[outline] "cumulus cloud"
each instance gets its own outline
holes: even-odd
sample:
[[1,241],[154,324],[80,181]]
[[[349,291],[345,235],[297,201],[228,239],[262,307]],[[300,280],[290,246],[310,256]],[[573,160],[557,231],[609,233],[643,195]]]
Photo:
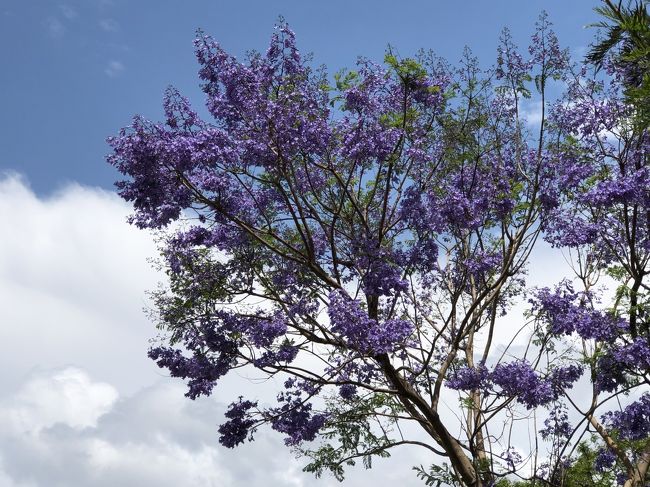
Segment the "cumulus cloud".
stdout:
[[[59,370],[41,371],[31,376],[20,389],[0,403],[0,456],[1,460],[0,485],[22,485],[55,487],[73,485],[99,487],[156,485],[160,487],[185,486],[241,487],[246,486],[302,487],[308,485],[331,487],[339,483],[330,478],[316,480],[301,471],[301,463],[282,445],[279,437],[266,431],[259,433],[256,440],[235,450],[227,450],[217,445],[215,419],[223,414],[224,405],[212,399],[203,398],[193,402],[183,398],[181,384],[162,381],[131,396],[117,399],[117,391],[109,385],[95,381],[83,370],[76,368],[66,368]],[[407,468],[389,471],[384,467],[374,471],[357,471],[352,474],[347,485],[356,486],[393,479],[404,485],[419,485]]]
[[[158,255],[152,236],[125,223],[131,208],[112,192],[72,184],[48,196],[37,196],[18,175],[0,176],[0,216],[7,230],[0,240],[0,294],[7,305],[0,307],[0,340],[5,346],[0,361],[0,487],[115,486],[167,485],[236,487],[269,485],[287,487],[340,485],[330,477],[317,480],[300,470],[306,461],[294,458],[277,433],[261,428],[254,441],[231,451],[218,445],[218,430],[226,405],[241,395],[270,402],[279,386],[273,380],[258,384],[246,371],[227,376],[217,388],[214,397],[191,401],[184,397],[183,381],[169,378],[145,356],[155,329],[143,313],[145,290],[152,289],[164,278],[151,268],[147,260]],[[414,465],[430,465],[435,460],[422,450],[405,448],[391,452],[394,457],[377,462],[370,472],[359,466],[349,469],[345,485],[353,487],[396,484],[415,487],[421,485],[410,468]],[[531,262],[530,283],[546,286],[561,279],[567,266],[556,250],[542,244],[536,258]],[[507,344],[520,315],[515,307],[514,321],[500,328],[496,342]],[[457,413],[457,398],[452,393],[444,397],[449,406],[441,411],[447,421]]]
[[2,416],[7,423],[7,431],[11,430],[19,434],[38,434],[44,429],[59,424],[65,424],[77,430],[96,426],[98,418],[110,410],[118,396],[117,390],[109,384],[92,382],[84,371],[73,367],[69,367],[62,370],[49,373],[38,373],[22,386],[18,392],[2,405]]
[[543,114],[542,109],[541,103],[539,102],[529,101],[527,100],[522,103],[521,114],[525,119],[527,124],[531,128],[538,129],[541,123]]
[[0,217],[6,229],[0,241],[0,292],[6,305],[0,306],[0,341],[6,345],[0,357],[0,382],[9,387],[17,387],[22,379],[37,365],[44,368],[59,367],[65,365],[81,365],[93,375],[111,383],[121,390],[131,392],[158,379],[157,369],[145,356],[149,341],[155,331],[142,312],[145,290],[154,288],[160,278],[146,260],[157,255],[156,246],[151,237],[127,224],[125,220],[131,209],[114,194],[103,190],[71,185],[46,198],[37,197],[17,175],[0,178]]
[[[3,427],[0,432],[0,452],[3,458],[4,476],[17,483],[39,486],[80,485],[88,486],[191,485],[233,485],[232,475],[224,469],[218,450],[200,440],[187,444],[180,443],[165,433],[165,426],[171,415],[179,428],[184,425],[195,433],[197,420],[189,411],[167,414],[155,401],[169,399],[167,406],[176,406],[173,398],[179,391],[172,387],[163,388],[154,395],[147,389],[131,398],[121,399],[116,408],[117,392],[111,385],[94,381],[82,370],[75,367],[37,373],[0,406]],[[146,416],[148,421],[140,421]]]
[[[262,428],[254,441],[231,451],[218,445],[218,428],[227,404],[248,390],[262,393],[260,399],[273,397],[273,384],[253,384],[237,373],[225,378],[212,397],[188,401],[182,381],[167,377],[146,356],[148,340],[156,331],[142,313],[144,290],[153,288],[161,278],[146,261],[157,253],[152,237],[124,222],[131,209],[112,192],[72,184],[47,197],[37,196],[18,175],[0,176],[0,216],[7,230],[0,241],[0,292],[6,305],[0,306],[0,340],[4,345],[0,360],[0,487],[60,487],[74,485],[93,487],[187,486],[252,487],[260,486],[299,487],[310,485],[330,487],[340,484],[328,476],[318,480],[301,471],[304,460],[296,460],[277,433]],[[398,483],[407,487],[421,485],[409,467],[433,461],[425,454],[405,448],[368,471],[358,467],[350,470],[346,486]]]

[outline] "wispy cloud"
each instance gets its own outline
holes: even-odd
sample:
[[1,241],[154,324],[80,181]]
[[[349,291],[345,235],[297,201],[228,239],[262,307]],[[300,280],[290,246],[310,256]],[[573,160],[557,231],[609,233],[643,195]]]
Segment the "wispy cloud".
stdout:
[[74,8],[69,5],[65,4],[60,4],[59,7],[63,16],[68,20],[72,20],[78,17],[78,13]]
[[113,78],[118,76],[125,71],[125,65],[121,62],[116,60],[112,60],[108,62],[108,63],[104,71],[106,75]]
[[119,25],[115,20],[110,18],[108,18],[100,20],[99,24],[102,30],[103,30],[107,32],[114,32],[118,30],[119,30]]
[[50,36],[54,38],[60,38],[64,35],[65,31],[65,27],[59,19],[55,17],[48,17],[45,21],[45,26]]

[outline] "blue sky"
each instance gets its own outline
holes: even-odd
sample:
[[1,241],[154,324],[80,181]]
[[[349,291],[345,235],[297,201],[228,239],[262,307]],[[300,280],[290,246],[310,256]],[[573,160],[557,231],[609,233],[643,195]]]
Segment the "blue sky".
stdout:
[[595,31],[583,27],[594,20],[594,0],[548,0],[504,1],[467,0],[456,2],[438,0],[380,1],[335,0],[327,2],[296,0],[272,1],[244,1],[200,0],[181,2],[166,0],[67,0],[62,2],[41,0],[3,0],[0,7],[0,56],[4,68],[0,72],[0,170],[13,170],[25,175],[37,194],[47,194],[71,181],[110,189],[118,175],[104,163],[105,138],[127,124],[136,112],[153,119],[160,118],[162,92],[169,83],[175,85],[197,105],[202,104],[192,46],[195,29],[200,28],[213,35],[228,51],[241,57],[248,49],[265,50],[275,20],[282,14],[297,33],[300,50],[314,53],[314,63],[326,65],[330,73],[354,63],[358,54],[380,61],[389,42],[403,56],[411,55],[421,48],[430,49],[454,62],[467,44],[485,65],[493,63],[499,31],[508,25],[521,48],[525,48],[540,10],[547,10],[563,45],[578,51],[588,44]]
[[[596,32],[583,26],[594,21],[596,0],[466,0],[462,2],[435,0],[234,1],[108,0],[0,0],[0,219],[5,227],[0,242],[0,344],[0,487],[139,487],[143,486],[234,487],[333,487],[339,483],[328,477],[315,481],[282,443],[280,435],[260,431],[255,441],[232,451],[217,446],[217,428],[227,404],[252,385],[236,373],[226,378],[212,397],[189,402],[182,383],[165,375],[145,355],[155,329],[141,309],[148,306],[145,292],[165,279],[147,261],[158,254],[153,237],[125,223],[131,208],[114,194],[113,183],[120,175],[103,160],[108,150],[105,140],[138,113],[159,120],[163,90],[172,83],[200,107],[202,102],[192,44],[196,27],[204,29],[240,58],[248,49],[265,50],[278,15],[283,15],[296,32],[302,52],[313,52],[315,64],[327,64],[330,73],[353,65],[359,54],[380,61],[389,42],[401,56],[409,56],[421,48],[430,49],[454,62],[467,44],[486,66],[493,62],[500,30],[508,25],[520,47],[525,49],[540,11],[547,10],[562,44],[581,55]],[[391,461],[377,462],[370,473],[358,468],[351,471],[345,487],[375,485],[421,486],[410,465],[431,463],[432,459],[409,450],[396,451]],[[542,247],[531,262],[531,284],[557,283],[568,271],[561,257]],[[265,382],[261,396],[272,394],[273,384]],[[452,402],[442,414],[454,415],[458,406]]]

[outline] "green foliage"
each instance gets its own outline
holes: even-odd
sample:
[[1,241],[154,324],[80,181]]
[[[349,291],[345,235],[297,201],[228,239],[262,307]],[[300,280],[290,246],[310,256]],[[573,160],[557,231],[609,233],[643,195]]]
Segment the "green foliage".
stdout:
[[594,464],[598,451],[598,440],[593,436],[590,441],[580,443],[577,448],[577,456],[574,457],[574,461],[569,468],[564,471],[563,480],[563,487],[609,487],[616,485],[614,473],[608,472],[596,472],[594,468]]
[[389,437],[394,419],[388,419],[382,422],[377,415],[377,411],[383,412],[383,417],[395,416],[402,412],[401,405],[391,396],[377,393],[371,395],[345,400],[338,396],[329,398],[327,404],[333,420],[326,425],[327,429],[320,434],[325,442],[316,450],[303,450],[299,452],[312,460],[303,470],[319,477],[327,470],[338,480],[343,482],[346,466],[354,466],[359,459],[366,469],[372,468],[373,457],[384,458],[390,457],[388,450],[395,442]]
[[650,15],[647,10],[648,0],[637,0],[633,5],[629,1],[627,6],[623,6],[621,2],[615,4],[610,0],[603,0],[604,5],[595,9],[605,20],[593,25],[605,30],[605,36],[601,41],[593,45],[587,56],[587,60],[591,62],[600,70],[609,56],[624,69],[626,79],[625,95],[628,103],[635,108],[634,122],[639,130],[647,129],[650,125]]
[[464,485],[453,472],[452,472],[447,464],[443,464],[440,466],[434,464],[429,467],[427,472],[422,465],[413,467],[416,472],[417,477],[422,480],[426,486],[437,487],[459,487]]
[[359,75],[357,71],[351,70],[342,70],[334,74],[334,78],[336,85],[336,89],[340,92],[346,91],[355,86],[356,86],[359,80]]
[[494,487],[536,487],[536,481],[523,481],[513,480],[505,478],[501,478],[495,483]]
[[413,81],[425,78],[427,75],[426,69],[417,61],[411,58],[407,58],[400,60],[389,51],[384,58],[385,63],[392,68],[397,75],[404,81]]

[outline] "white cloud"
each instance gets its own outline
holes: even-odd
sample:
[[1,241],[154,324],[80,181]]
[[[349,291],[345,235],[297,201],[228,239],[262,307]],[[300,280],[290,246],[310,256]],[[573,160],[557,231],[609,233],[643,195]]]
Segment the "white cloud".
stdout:
[[64,35],[65,31],[65,27],[60,20],[55,17],[48,17],[44,23],[47,31],[50,36],[54,38],[60,38]]
[[[27,482],[37,486],[81,485],[92,486],[186,485],[191,486],[217,485],[227,487],[233,484],[232,476],[224,467],[220,452],[201,438],[186,442],[165,433],[171,415],[179,428],[187,427],[194,435],[198,432],[192,410],[187,408],[180,414],[169,413],[155,401],[162,400],[168,405],[175,405],[174,397],[180,393],[177,387],[159,386],[156,395],[147,389],[116,404],[117,393],[111,385],[92,381],[84,370],[67,368],[62,370],[43,371],[32,377],[0,406],[0,414],[3,426],[0,430],[0,454],[3,459],[4,476],[14,483]],[[151,415],[156,420],[138,421]]]
[[[196,451],[191,451],[162,439],[152,444],[136,444],[114,445],[102,440],[93,440],[88,442],[89,469],[96,472],[97,477],[113,477],[115,482],[109,485],[178,485],[199,486],[210,485],[227,487],[234,485],[233,476],[220,465],[221,459],[216,448],[205,445]],[[104,480],[98,485],[107,485]],[[141,479],[142,483],[134,482]]]
[[522,104],[521,115],[526,119],[526,124],[531,128],[535,129],[539,129],[540,124],[542,120],[542,109],[541,102],[526,101]]
[[68,20],[73,20],[77,18],[78,17],[78,13],[74,8],[69,5],[65,4],[61,4],[63,5],[59,5],[59,7],[63,16]]
[[[226,377],[215,390],[215,399],[188,400],[181,380],[167,378],[146,356],[148,340],[156,331],[142,313],[144,290],[154,288],[160,277],[146,261],[158,253],[150,235],[124,222],[131,209],[112,192],[72,184],[48,197],[37,197],[18,175],[0,177],[0,217],[7,230],[0,240],[0,295],[8,305],[0,307],[0,342],[5,345],[0,356],[0,487],[34,487],[80,485],[92,487],[166,485],[237,487],[270,485],[284,487],[340,485],[328,475],[317,481],[301,470],[306,460],[297,459],[283,446],[281,435],[262,428],[253,442],[232,450],[219,447],[217,426],[223,419],[224,406],[241,394],[265,402],[274,396],[274,381],[251,385],[243,371]],[[421,485],[410,468],[414,465],[428,465],[435,460],[416,448],[395,449],[390,459],[378,461],[369,472],[359,466],[349,469],[345,485],[353,487],[398,484],[413,487]],[[566,274],[566,264],[559,252],[543,244],[531,264],[530,283],[549,286]],[[503,346],[509,341],[521,315],[515,307],[512,322],[504,323],[495,340]],[[446,421],[459,411],[453,394],[444,397],[449,406],[441,411]]]
[[[0,405],[1,428],[0,433],[0,485],[29,485],[40,487],[79,485],[98,487],[155,485],[162,487],[181,485],[191,487],[207,486],[230,487],[273,485],[279,487],[302,487],[310,477],[300,471],[300,465],[282,445],[279,437],[261,434],[259,440],[238,450],[226,450],[216,444],[216,423],[224,408],[213,400],[203,398],[193,402],[183,397],[181,384],[165,381],[118,401],[114,388],[107,384],[95,382],[82,369],[43,371],[29,379],[23,386]],[[326,480],[321,485],[334,485]]]
[[119,30],[119,24],[113,19],[109,18],[105,18],[105,19],[100,20],[99,25],[101,29],[107,32],[114,32],[118,30]]
[[[274,396],[272,383],[252,384],[239,374],[230,374],[217,387],[213,398],[187,399],[182,381],[170,378],[145,356],[149,339],[156,331],[142,313],[144,290],[153,288],[160,277],[150,267],[146,259],[158,254],[150,236],[124,222],[131,209],[112,192],[72,184],[48,197],[37,197],[18,175],[0,177],[0,218],[7,229],[0,241],[0,294],[7,305],[0,306],[0,342],[4,344],[0,360],[0,487],[62,487],[76,484],[91,487],[182,486],[254,487],[258,486],[297,487],[308,486],[333,487],[340,484],[328,476],[318,480],[300,470],[304,464],[283,445],[282,436],[263,427],[254,441],[231,451],[218,445],[218,424],[222,422],[225,405],[249,389],[262,401]],[[409,467],[431,461],[428,454],[408,449],[394,451],[394,458],[378,462],[370,472],[359,466],[350,470],[345,484],[352,487],[391,482],[413,487],[421,485]]]
[[124,63],[116,60],[112,60],[108,62],[108,63],[104,71],[107,76],[112,77],[116,77],[120,75],[125,69]]
[[[303,462],[295,459],[282,443],[280,436],[268,430],[258,432],[255,441],[233,450],[222,448],[216,443],[216,426],[222,417],[224,405],[206,397],[191,402],[182,396],[183,388],[177,381],[162,381],[129,397],[123,397],[116,401],[108,395],[109,385],[96,382],[79,368],[41,372],[29,379],[21,389],[5,400],[0,410],[3,421],[0,433],[0,485],[7,486],[61,487],[71,485],[82,485],[88,487],[138,487],[144,485],[202,487],[242,487],[247,486],[301,487],[309,485],[332,487],[341,485],[328,475],[319,480],[301,471]],[[405,450],[396,453],[396,458],[379,463],[374,470],[351,469],[345,485],[356,487],[372,484],[385,485],[392,483],[413,487],[421,485],[410,470],[410,464],[427,461],[426,457],[411,455]],[[15,411],[24,411],[39,427],[26,434],[21,430],[24,421],[16,415]],[[53,410],[69,411],[80,410],[82,416],[93,419],[80,422],[65,413],[53,418]],[[44,406],[53,395],[55,399],[51,407],[32,407],[35,401]],[[73,395],[64,392],[71,383],[76,391]],[[81,397],[90,400],[88,405],[79,404]],[[40,388],[45,390],[44,398],[39,397]]]
[[92,382],[85,372],[77,368],[69,367],[48,373],[38,373],[25,383],[11,399],[0,406],[7,429],[18,434],[38,434],[44,429],[60,423],[78,430],[96,426],[98,418],[111,409],[118,397],[117,390],[109,384]]
[[156,332],[143,313],[145,290],[154,288],[160,278],[146,260],[157,255],[156,247],[150,236],[125,223],[131,208],[111,192],[71,185],[47,198],[38,198],[18,176],[8,176],[0,180],[0,219],[7,229],[0,240],[0,294],[7,305],[0,306],[0,341],[5,345],[0,358],[0,384],[14,389],[35,366],[47,368],[75,365],[82,366],[95,376],[116,385],[119,391],[131,392],[156,380],[158,376],[157,369],[145,355],[149,340]]

